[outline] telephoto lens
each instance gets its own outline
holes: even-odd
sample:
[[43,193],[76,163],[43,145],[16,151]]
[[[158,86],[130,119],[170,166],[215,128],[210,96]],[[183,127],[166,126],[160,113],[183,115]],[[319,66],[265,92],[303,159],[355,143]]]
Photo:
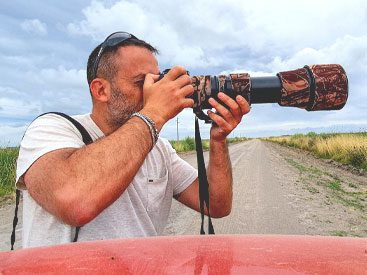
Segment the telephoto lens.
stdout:
[[[223,92],[234,99],[238,95],[242,96],[251,104],[277,103],[281,106],[302,108],[308,111],[331,110],[339,110],[345,106],[348,96],[348,81],[346,73],[342,66],[337,64],[327,64],[323,65],[312,65],[301,68],[295,70],[280,72],[274,76],[258,77],[252,77],[247,73],[234,74],[214,76],[207,75],[191,76],[192,84],[194,88],[194,92],[192,96],[194,103],[193,109],[198,118],[210,123],[210,119],[202,110],[212,108],[208,101],[211,96],[222,104],[218,96],[218,92]],[[168,69],[161,74],[161,78],[170,70]]]

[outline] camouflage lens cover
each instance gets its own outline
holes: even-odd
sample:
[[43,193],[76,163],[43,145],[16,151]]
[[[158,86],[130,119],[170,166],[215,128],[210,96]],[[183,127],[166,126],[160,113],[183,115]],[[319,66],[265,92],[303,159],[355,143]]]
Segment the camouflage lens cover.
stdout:
[[[326,65],[314,65],[290,71],[281,72],[277,74],[280,81],[279,87],[272,87],[271,93],[276,93],[280,91],[280,100],[272,97],[270,102],[278,102],[280,106],[298,107],[309,111],[326,110],[337,110],[342,108],[346,103],[348,96],[348,82],[346,74],[344,70],[340,65],[334,64]],[[211,109],[211,105],[207,102],[211,96],[220,103],[222,103],[217,96],[220,91],[234,99],[238,95],[242,95],[251,105],[251,93],[253,93],[254,103],[261,103],[255,100],[255,95],[260,95],[260,91],[255,82],[251,83],[250,75],[245,72],[240,74],[236,74],[213,76],[208,75],[204,76],[194,76],[191,78],[194,89],[193,97],[194,103],[193,109],[196,114],[202,114],[202,109]]]
[[338,110],[344,107],[346,103],[348,96],[348,81],[347,76],[344,70],[341,65],[335,64],[331,64],[327,65],[314,65],[307,67],[311,72],[314,77],[315,81],[315,94],[313,102],[312,101],[306,110],[312,111],[321,110]]
[[202,109],[211,109],[212,107],[208,101],[211,96],[221,104],[226,106],[218,97],[218,92],[223,92],[233,99],[239,94],[245,97],[249,102],[250,83],[250,79],[249,74],[232,74],[229,76],[225,75],[213,76],[208,75],[204,76],[192,76],[191,81],[194,88],[194,92],[192,96],[194,100],[193,110],[197,117],[204,120],[209,123],[211,120],[207,115],[203,113]]
[[194,107],[193,105],[194,110],[197,109],[204,109],[203,107],[204,103],[206,105],[208,104],[208,100],[211,96],[211,86],[210,75],[205,75],[207,76],[200,75],[202,76],[195,76],[191,77],[192,84],[194,88],[193,98],[194,100]]
[[223,92],[232,98],[234,98],[238,95],[243,95],[249,102],[250,82],[250,75],[246,73],[241,73],[241,74],[219,75],[218,77],[209,75],[203,76],[195,76],[191,77],[192,84],[194,88],[194,92],[193,96],[194,100],[194,108],[208,109],[212,107],[208,104],[208,100],[211,96],[217,100],[219,100],[217,97],[218,92]]
[[251,100],[250,95],[251,86],[250,75],[247,73],[240,73],[238,74],[230,74],[230,78],[232,83],[233,89],[237,95],[242,95],[246,99],[249,104],[251,104]]
[[310,78],[308,73],[305,68],[301,68],[296,70],[283,72],[278,73],[278,77],[279,77],[282,83],[281,95],[281,99],[278,105],[285,106],[296,107],[306,109],[308,105],[310,97]]
[[346,74],[343,68],[337,64],[329,64],[325,65],[314,65],[291,71],[281,72],[277,74],[282,83],[280,106],[288,106],[302,108],[309,111],[324,110],[339,110],[345,105],[348,95],[348,82]]

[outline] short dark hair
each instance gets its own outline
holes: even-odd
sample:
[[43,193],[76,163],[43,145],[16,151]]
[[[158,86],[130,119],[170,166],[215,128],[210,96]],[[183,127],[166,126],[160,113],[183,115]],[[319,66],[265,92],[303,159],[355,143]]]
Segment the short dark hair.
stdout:
[[[96,75],[102,76],[104,78],[111,81],[114,77],[117,70],[117,65],[114,58],[117,51],[120,47],[124,47],[133,45],[144,48],[150,51],[155,54],[159,54],[158,50],[151,45],[144,41],[136,38],[130,38],[115,46],[106,48],[103,53],[98,65],[97,71]],[[88,86],[92,82],[93,66],[99,51],[102,43],[93,50],[89,56],[87,66],[87,76]]]

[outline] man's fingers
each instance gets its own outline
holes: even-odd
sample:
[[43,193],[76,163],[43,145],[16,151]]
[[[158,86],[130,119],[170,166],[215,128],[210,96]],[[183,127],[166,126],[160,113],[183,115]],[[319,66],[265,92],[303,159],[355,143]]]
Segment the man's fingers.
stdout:
[[213,98],[211,98],[210,97],[209,102],[213,108],[215,108],[218,113],[223,116],[225,120],[229,123],[232,123],[237,124],[233,115],[230,111]]
[[153,84],[159,79],[159,75],[152,74],[148,73],[149,74],[146,74],[144,82],[144,86],[147,86],[145,85],[149,86]]
[[222,131],[222,133],[227,135],[227,134],[231,132],[233,128],[224,118],[217,114],[209,110],[207,113],[210,118],[215,122]]
[[236,98],[236,102],[237,102],[241,109],[242,114],[246,114],[250,111],[250,107],[248,103],[245,99],[245,98],[239,95]]
[[230,108],[230,110],[233,115],[237,120],[241,120],[242,114],[241,115],[241,110],[240,106],[236,103],[236,101],[229,97],[229,96],[222,92],[218,93],[218,96],[221,101]]
[[188,97],[192,95],[194,91],[194,89],[192,85],[186,85],[186,86],[180,89],[180,93],[185,97]]
[[192,99],[184,99],[182,106],[184,108],[189,108],[193,107],[194,103],[194,100]]
[[191,85],[192,83],[190,76],[186,74],[179,76],[175,81],[180,88],[185,86],[187,85]]
[[185,68],[181,66],[176,66],[169,70],[169,72],[164,76],[169,80],[175,80],[180,76],[186,74],[187,72]]

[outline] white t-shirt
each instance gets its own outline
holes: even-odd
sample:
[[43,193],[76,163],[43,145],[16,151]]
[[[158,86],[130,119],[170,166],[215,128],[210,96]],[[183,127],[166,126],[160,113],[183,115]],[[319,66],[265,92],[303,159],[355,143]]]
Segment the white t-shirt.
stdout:
[[[161,235],[165,226],[170,210],[173,195],[181,193],[197,178],[197,170],[179,157],[166,139],[159,138],[158,142],[148,155],[133,180],[124,192],[115,202],[105,209],[93,220],[80,229],[78,241],[96,240]],[[23,181],[23,175],[32,164],[41,156],[51,151],[63,148],[79,148],[84,146],[80,133],[71,122],[61,116],[53,114],[47,114],[37,119],[29,126],[21,143],[16,174],[17,187],[23,190],[23,247],[29,247],[60,244],[71,242],[75,234],[75,228],[62,222],[42,208],[29,194]],[[89,114],[72,116],[85,127],[94,141],[105,136],[94,122]]]

